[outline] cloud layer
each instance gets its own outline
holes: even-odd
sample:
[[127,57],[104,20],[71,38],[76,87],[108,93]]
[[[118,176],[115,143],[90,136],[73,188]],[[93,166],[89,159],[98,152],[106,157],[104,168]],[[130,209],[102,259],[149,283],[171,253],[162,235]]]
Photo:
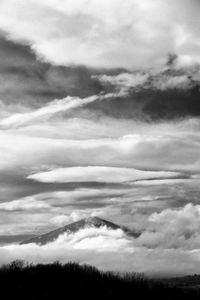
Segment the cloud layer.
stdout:
[[144,0],[142,4],[137,0],[129,0],[124,3],[119,0],[112,0],[108,2],[103,2],[99,0],[88,1],[84,0],[73,1],[69,0],[62,2],[60,0],[24,1],[10,0],[1,2],[0,28],[8,34],[13,40],[28,41],[39,56],[55,64],[62,65],[69,65],[74,64],[109,68],[113,67],[134,68],[149,67],[161,65],[165,62],[166,56],[170,53],[175,53],[180,56],[180,63],[189,64],[187,63],[199,62],[199,36],[200,24],[198,18],[199,3],[195,0],[190,1],[186,0],[182,1],[178,0],[174,3],[169,0],[164,2],[160,0]]
[[[85,263],[93,265],[103,270],[128,272],[143,272],[146,274],[154,276],[161,275],[174,275],[191,274],[198,271],[199,258],[199,250],[178,250],[176,246],[178,242],[174,246],[171,239],[171,248],[162,247],[167,242],[166,238],[158,242],[160,246],[153,249],[148,248],[149,244],[152,248],[152,239],[145,238],[146,245],[142,244],[143,236],[135,239],[127,237],[122,230],[111,230],[105,227],[99,228],[86,228],[72,234],[68,233],[61,235],[55,241],[43,246],[33,244],[4,246],[0,248],[0,264],[9,262],[15,259],[22,259],[34,263],[46,263],[58,260],[63,263],[74,261],[81,263]],[[170,222],[175,221],[173,231],[178,235],[177,238],[182,236],[183,233],[187,233],[188,228],[187,221],[194,225],[196,221],[188,220],[189,214],[197,213],[194,211],[200,207],[187,207],[183,208],[188,212],[188,216],[182,215],[184,211],[167,212],[170,216]],[[162,223],[163,214],[158,216],[152,215],[152,222],[158,222],[158,217]],[[160,239],[160,232],[154,230],[155,235]],[[186,224],[183,228],[179,228],[183,222]],[[195,227],[191,233],[195,234]],[[165,225],[168,221],[163,219]],[[184,239],[178,241],[184,243]],[[188,245],[192,241],[188,240]]]

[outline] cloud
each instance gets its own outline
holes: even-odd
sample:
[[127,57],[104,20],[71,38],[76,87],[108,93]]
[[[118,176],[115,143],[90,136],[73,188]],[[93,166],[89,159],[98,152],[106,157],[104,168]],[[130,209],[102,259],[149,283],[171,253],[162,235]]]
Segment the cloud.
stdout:
[[[189,201],[194,204],[198,203],[199,195],[198,179],[194,175],[199,173],[199,118],[192,118],[174,121],[148,122],[127,117],[128,113],[137,111],[135,104],[135,96],[131,94],[125,97],[117,97],[114,85],[111,90],[99,95],[100,99],[66,111],[66,98],[46,104],[47,97],[43,104],[33,108],[28,103],[26,107],[19,103],[15,105],[6,105],[6,101],[2,101],[1,121],[10,120],[11,124],[1,128],[0,133],[1,140],[0,151],[1,204],[2,208],[0,213],[1,223],[1,233],[32,232],[45,231],[65,223],[65,219],[73,222],[72,213],[82,216],[87,216],[93,213],[118,221],[122,224],[130,224],[136,212],[141,214],[141,220],[154,211],[158,212],[167,207],[174,208],[183,206]],[[47,182],[27,179],[31,176],[48,175],[59,170],[63,172],[58,179]],[[179,178],[150,180],[146,175],[157,176],[161,170],[163,175],[180,173]],[[127,185],[126,180],[130,178],[136,178],[139,174],[130,173],[132,167],[140,170],[142,181]],[[77,173],[73,176],[74,182],[69,182],[69,173],[66,182],[60,182],[66,170]],[[82,103],[87,98],[68,98],[76,105],[76,99]],[[169,103],[169,107],[174,104],[163,100],[163,92],[158,97],[163,104]],[[101,100],[108,93],[114,97]],[[89,182],[98,179],[97,174],[102,182]],[[120,107],[126,107],[124,114]],[[179,101],[185,102],[181,95]],[[99,109],[98,105],[101,105],[102,113]],[[84,172],[91,168],[92,172]],[[142,97],[138,103],[142,104]],[[192,99],[189,95],[188,101]],[[116,116],[117,111],[120,117]],[[81,169],[82,173],[78,174]]]
[[175,249],[158,249],[152,250],[145,247],[140,247],[135,245],[133,240],[129,238],[120,230],[111,230],[105,227],[99,228],[85,228],[73,234],[65,234],[60,236],[53,242],[43,246],[33,244],[21,245],[13,245],[0,247],[0,265],[16,259],[22,259],[34,263],[47,263],[59,260],[60,262],[65,263],[71,261],[90,264],[95,266],[102,270],[130,272],[143,272],[146,274],[155,276],[160,275],[180,275],[197,273],[199,262],[199,250],[194,251]]
[[69,223],[71,223],[77,221],[81,218],[79,214],[75,212],[72,212],[70,215],[70,216],[62,214],[61,215],[57,215],[54,217],[50,219],[52,220],[49,220],[57,226],[63,226]]
[[84,210],[80,211],[81,210],[74,211],[69,215],[63,215],[65,214],[57,215],[49,221],[57,226],[64,226],[67,224],[75,222],[85,218],[92,217],[102,216],[103,215],[103,211],[101,210],[95,209],[97,210],[91,211]]
[[27,199],[21,200],[15,200],[13,201],[0,203],[0,211],[14,211],[21,210],[26,211],[31,210],[29,211],[37,210],[48,209],[50,206],[46,203],[42,201],[36,201],[34,197],[28,197]]
[[[199,82],[195,82],[191,79],[185,80],[184,78],[180,78],[176,76],[164,76],[159,79],[159,75],[155,80],[143,86],[135,88],[134,87],[130,88],[118,86],[110,86],[111,89],[115,88],[117,90],[126,91],[127,96],[118,100],[116,105],[115,99],[109,100],[102,102],[96,102],[88,104],[88,108],[99,115],[105,115],[113,118],[141,120],[148,122],[153,122],[167,120],[180,120],[184,118],[198,117],[200,113],[199,96]],[[108,87],[106,84],[104,88]]]
[[68,245],[74,249],[81,250],[97,249],[97,251],[111,251],[115,250],[115,251],[124,247],[127,246],[127,245],[129,241],[121,229],[113,230],[108,229],[106,226],[103,226],[98,229],[96,228],[87,228],[80,230],[76,233],[74,234],[68,234],[60,235],[54,243],[58,244],[57,245],[61,244],[61,245],[66,242]]
[[[20,165],[26,167],[51,166],[61,166],[65,167],[76,166],[98,166],[121,167],[125,168],[129,167],[148,170],[160,170],[162,165],[163,171],[199,171],[199,144],[197,140],[198,134],[192,135],[186,132],[181,134],[175,133],[169,134],[157,132],[151,135],[141,134],[132,134],[117,138],[112,138],[88,139],[84,141],[79,140],[48,138],[36,136],[26,136],[12,132],[1,132],[0,134],[2,143],[0,147],[1,156],[0,163],[2,169],[11,167],[15,168]],[[179,152],[180,148],[185,150]]]
[[174,249],[185,249],[190,250],[199,249],[200,245],[199,239],[200,237],[200,206],[189,203],[183,207],[179,209],[166,209],[161,212],[150,215],[148,219],[148,223],[147,227],[141,235],[137,240],[137,245],[153,248]]
[[74,96],[84,98],[101,92],[102,90],[101,84],[96,80],[91,78],[91,74],[96,72],[83,67],[69,67],[53,66],[38,59],[28,44],[26,44],[8,40],[3,33],[0,33],[0,84],[0,99],[10,110],[21,106],[21,112],[38,108],[55,99],[61,99],[67,96]]
[[78,0],[75,2],[68,0],[62,2],[59,0],[26,1],[10,0],[1,2],[0,28],[8,34],[11,39],[22,41],[28,41],[38,56],[55,64],[62,65],[69,65],[74,64],[109,68],[118,67],[129,68],[154,67],[165,63],[167,54],[170,53],[175,53],[180,56],[180,61],[193,63],[199,61],[199,33],[200,25],[198,21],[198,16],[199,4],[197,1],[179,0],[172,4],[170,0],[164,2],[160,0],[144,0],[142,4],[140,0],[128,0],[125,4],[119,0],[112,0],[108,2],[103,2],[99,0]]
[[42,182],[91,182],[93,181],[110,183],[115,182],[117,183],[131,181],[138,181],[144,179],[167,178],[171,177],[173,178],[181,175],[180,174],[171,172],[164,172],[160,171],[156,172],[146,171],[147,172],[134,169],[122,168],[105,167],[97,166],[90,166],[86,167],[80,167],[62,168],[53,170],[46,172],[33,174],[26,178],[36,180]]
[[[102,93],[112,93],[114,97],[87,104],[83,107],[64,114],[65,121],[69,117],[79,118],[81,117],[89,120],[107,116],[112,118],[148,120],[173,119],[190,116],[198,116],[200,111],[199,102],[199,66],[181,69],[174,64],[168,65],[164,69],[157,71],[140,71],[130,72],[119,70],[103,70],[89,69],[85,67],[73,67],[53,66],[37,59],[30,47],[15,41],[9,41],[5,37],[0,35],[0,56],[1,60],[0,65],[0,84],[1,111],[0,116],[1,120],[14,114],[34,113],[33,111],[44,108],[47,104],[53,104],[53,100],[60,99],[59,101],[68,97],[74,97],[85,98]],[[120,91],[127,94],[121,98],[114,94]],[[57,119],[62,117],[57,115]]]
[[120,89],[122,89],[127,90],[131,88],[135,88],[144,86],[147,81],[149,77],[150,76],[146,73],[142,73],[138,72],[139,73],[134,72],[136,73],[122,73],[115,76],[109,75],[103,75],[93,76],[93,78],[97,79],[104,84],[112,85],[117,87]]
[[[2,210],[0,214],[1,224],[1,234],[9,233],[40,232],[55,228],[56,224],[52,219],[57,216],[62,215],[70,216],[73,211],[83,216],[96,212],[101,213],[101,216],[125,224],[132,224],[135,215],[134,211],[141,212],[140,220],[143,220],[143,215],[147,216],[154,211],[159,211],[168,207],[172,208],[184,206],[189,201],[197,205],[199,198],[199,179],[192,176],[199,173],[199,121],[195,119],[184,120],[180,122],[169,122],[157,124],[149,124],[133,121],[126,122],[117,119],[115,124],[112,119],[102,119],[99,123],[94,120],[85,123],[83,118],[81,124],[77,118],[72,126],[71,122],[49,120],[43,124],[39,123],[34,125],[1,131],[0,136],[1,140],[0,153],[1,202],[6,202],[18,201],[16,210]],[[29,179],[26,177],[42,173],[47,173],[58,169],[76,170],[75,182],[51,182],[47,183]],[[137,176],[129,172],[131,168],[143,171],[145,176],[151,172],[158,174],[162,172],[182,173],[179,178],[160,180],[148,180],[144,181],[144,177],[139,177],[143,180],[127,185],[124,180]],[[78,170],[86,171],[89,165],[94,172],[90,175],[78,176]],[[38,202],[49,204],[49,208],[36,208]],[[100,174],[103,182],[89,182],[97,178],[96,174]],[[33,197],[35,207],[23,209],[23,204],[31,206]],[[117,184],[109,182],[117,180]],[[116,169],[118,176],[115,180]],[[106,169],[108,173],[103,172]]]
[[[126,188],[118,186],[116,189],[111,186],[107,187],[101,186],[95,188],[93,184],[88,183],[88,187],[82,188],[75,183],[73,183],[71,187],[64,187],[67,189],[55,191],[55,187],[51,192],[48,188],[48,192],[38,193],[13,200],[8,198],[7,202],[0,202],[0,235],[11,234],[13,235],[27,233],[27,234],[40,232],[41,233],[55,228],[90,216],[97,216],[106,217],[109,213],[109,209],[111,215],[116,209],[119,213],[121,198],[123,194],[131,192],[131,186],[126,192]],[[38,192],[37,187],[35,192]],[[124,197],[124,203],[126,200]]]
[[35,262],[50,262],[58,259],[63,262],[71,260],[92,264],[103,269],[179,274],[198,272],[200,228],[199,217],[200,129],[199,82],[200,78],[199,3],[194,0],[178,0],[172,4],[170,0],[128,0],[124,2],[120,0],[101,1],[97,0],[1,0],[0,5],[0,191],[0,234],[42,233],[82,218],[95,215],[129,226],[134,230],[141,233],[139,237],[131,240],[121,231],[112,232],[106,229],[87,229],[75,234],[60,236],[58,240],[46,246],[30,245],[22,246],[16,245],[0,248],[0,264],[20,257]]
[[158,81],[154,83],[154,87],[155,87],[160,90],[176,89],[180,89],[187,90],[191,88],[192,86],[191,78],[190,78],[186,75],[181,75],[179,76],[164,76],[161,78],[157,80]]
[[167,71],[158,73],[159,72],[153,73],[154,72],[144,73],[139,72],[129,73],[123,73],[116,75],[106,75],[92,76],[97,79],[105,85],[110,85],[114,86],[118,90],[124,90],[127,92],[129,89],[129,92],[134,89],[137,89],[137,91],[145,89],[156,89],[161,91],[172,90],[190,90],[194,85],[195,80],[198,85],[198,81],[196,77],[199,70],[199,68],[196,70],[189,69],[183,71],[182,70],[183,74],[177,74],[177,71],[171,69],[171,73],[167,74]]
[[79,98],[69,97],[51,102],[45,106],[34,111],[21,114],[15,114],[5,119],[4,119],[0,122],[0,126],[5,127],[15,127],[25,125],[38,120],[43,120],[44,118],[48,118],[58,113],[68,111],[75,108],[80,107],[92,102],[99,100],[101,101],[101,100],[113,97],[122,96],[123,94],[121,93],[119,94],[112,94],[100,95],[96,96],[96,95],[88,97],[83,99]]
[[26,260],[36,262],[40,261],[40,258],[45,258],[43,262],[53,261],[58,259],[64,262],[72,259],[77,261],[84,262],[85,259],[89,259],[90,251],[95,252],[95,256],[99,257],[98,256],[98,252],[100,254],[114,252],[116,253],[125,247],[129,242],[124,234],[121,230],[110,230],[105,227],[99,228],[86,228],[81,230],[74,234],[64,234],[59,236],[57,240],[45,246],[40,246],[32,244],[24,246],[13,245],[5,247],[1,247],[0,250],[1,254],[2,254],[0,263],[4,262],[15,257],[26,259]]
[[[110,198],[119,196],[122,194],[123,188],[118,187],[117,191],[116,189],[102,187],[100,188],[94,188],[92,185],[87,188],[82,188],[74,187],[69,188],[69,190],[48,191],[48,192],[39,193],[7,202],[0,203],[0,210],[16,210],[18,209],[23,210],[38,208],[46,208],[46,210],[55,207],[60,208],[62,213],[65,206],[78,206],[78,202],[81,208],[83,206],[90,202],[92,207],[94,205],[99,201],[103,203],[107,201],[109,202]],[[126,190],[130,190],[131,188],[129,185],[129,189]]]

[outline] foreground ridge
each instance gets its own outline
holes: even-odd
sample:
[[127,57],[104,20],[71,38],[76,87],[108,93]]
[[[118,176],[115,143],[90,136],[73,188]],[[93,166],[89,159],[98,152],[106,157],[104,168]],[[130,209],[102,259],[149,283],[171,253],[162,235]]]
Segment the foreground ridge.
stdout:
[[16,261],[0,268],[1,295],[2,299],[17,299],[24,300],[35,299],[39,300],[68,299],[93,299],[98,300],[107,299],[111,300],[124,299],[147,299],[154,299],[171,300],[176,299],[187,300],[185,299],[194,300],[199,299],[200,293],[200,288],[194,289],[193,286],[187,287],[174,286],[169,284],[164,280],[149,279],[140,274],[134,273],[122,274],[118,274],[110,272],[102,272],[93,267],[86,265],[81,266],[74,263],[70,263],[63,265],[56,263],[45,265],[40,264],[35,266],[26,264],[21,261]]

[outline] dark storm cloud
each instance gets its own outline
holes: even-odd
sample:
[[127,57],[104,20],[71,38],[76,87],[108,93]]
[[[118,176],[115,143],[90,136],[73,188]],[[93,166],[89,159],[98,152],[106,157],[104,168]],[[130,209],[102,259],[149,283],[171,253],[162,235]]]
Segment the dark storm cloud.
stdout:
[[[114,92],[117,87],[111,84],[103,84],[99,78],[101,78],[102,70],[91,70],[84,67],[65,67],[53,66],[38,60],[28,45],[16,43],[8,40],[1,33],[0,42],[0,98],[3,103],[10,106],[16,104],[27,107],[40,107],[53,100],[63,98],[69,95],[74,96],[85,97],[102,92]],[[70,114],[76,117],[81,114],[88,119],[94,112],[96,116],[106,115],[116,118],[134,118],[150,120],[172,119],[191,116],[200,116],[200,104],[199,100],[200,94],[198,80],[192,78],[191,72],[185,71],[177,71],[168,70],[170,80],[180,78],[186,75],[188,81],[186,87],[182,88],[179,83],[171,88],[162,86],[163,82],[161,83],[161,87],[155,86],[155,82],[159,83],[160,78],[165,79],[166,74],[162,74],[156,76],[152,79],[149,74],[146,78],[148,82],[154,79],[154,85],[150,84],[143,84],[136,88],[129,86],[126,97],[110,98],[103,101],[99,101],[86,105],[85,110],[76,109]],[[123,72],[119,69],[114,70],[104,71],[104,74],[109,77],[114,78]]]
[[8,40],[1,33],[0,40],[0,100],[7,104],[20,104],[24,106],[28,106],[35,107],[43,105],[46,102],[48,102],[57,98],[62,98],[68,95],[84,97],[98,93],[102,90],[101,85],[96,79],[91,79],[91,73],[87,68],[81,67],[56,67],[38,60],[28,45],[16,43]]
[[[10,106],[15,104],[24,107],[41,107],[46,103],[56,99],[60,99],[69,96],[78,96],[82,98],[102,92],[115,92],[116,86],[107,83],[106,85],[99,79],[102,75],[102,70],[91,70],[84,67],[65,67],[53,66],[38,60],[32,50],[28,45],[16,43],[8,40],[1,33],[0,42],[0,98],[3,103]],[[200,115],[200,104],[199,100],[200,94],[198,79],[194,80],[188,71],[172,71],[168,70],[168,80],[186,77],[187,86],[183,89],[179,81],[173,85],[175,86],[163,88],[163,82],[167,75],[162,73],[153,77],[149,75],[146,78],[147,82],[153,81],[154,84],[142,84],[136,88],[129,86],[126,97],[110,98],[85,105],[85,110],[76,109],[70,113],[75,117],[81,115],[84,117],[89,118],[95,114],[97,116],[107,115],[115,118],[131,118],[150,120],[173,119],[184,117]],[[115,78],[121,74],[122,70],[118,69],[114,70],[104,71],[107,77]],[[163,80],[158,87],[160,80]],[[155,82],[158,82],[156,87]]]
[[113,76],[99,76],[100,81],[104,82],[105,89],[121,89],[126,91],[127,95],[128,96],[115,99],[113,98],[107,99],[103,102],[88,103],[87,108],[97,111],[102,114],[118,118],[142,119],[150,121],[159,120],[167,120],[186,117],[195,117],[200,116],[200,95],[199,74],[199,67],[197,67],[198,72],[189,72],[189,70],[168,70],[168,72],[161,72],[155,75],[148,73],[137,82],[138,78],[137,76],[143,76],[136,73],[124,73]]

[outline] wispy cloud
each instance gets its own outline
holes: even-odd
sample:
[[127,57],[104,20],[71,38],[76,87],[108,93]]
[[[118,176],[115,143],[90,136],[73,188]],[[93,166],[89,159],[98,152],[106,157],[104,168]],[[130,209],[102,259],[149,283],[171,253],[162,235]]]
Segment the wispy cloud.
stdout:
[[67,97],[63,99],[59,100],[55,100],[51,102],[45,106],[37,110],[31,112],[15,114],[1,121],[0,124],[3,128],[10,127],[16,127],[20,126],[25,125],[38,120],[42,120],[46,118],[48,118],[56,114],[61,112],[65,112],[75,108],[80,107],[98,100],[100,101],[104,99],[108,99],[109,98],[123,96],[123,92],[118,94],[94,95],[84,99],[76,97]]
[[30,210],[28,211],[39,210],[51,208],[47,202],[37,201],[34,197],[30,197],[26,199],[12,200],[14,201],[0,203],[0,211],[16,211],[20,210],[25,211]]

